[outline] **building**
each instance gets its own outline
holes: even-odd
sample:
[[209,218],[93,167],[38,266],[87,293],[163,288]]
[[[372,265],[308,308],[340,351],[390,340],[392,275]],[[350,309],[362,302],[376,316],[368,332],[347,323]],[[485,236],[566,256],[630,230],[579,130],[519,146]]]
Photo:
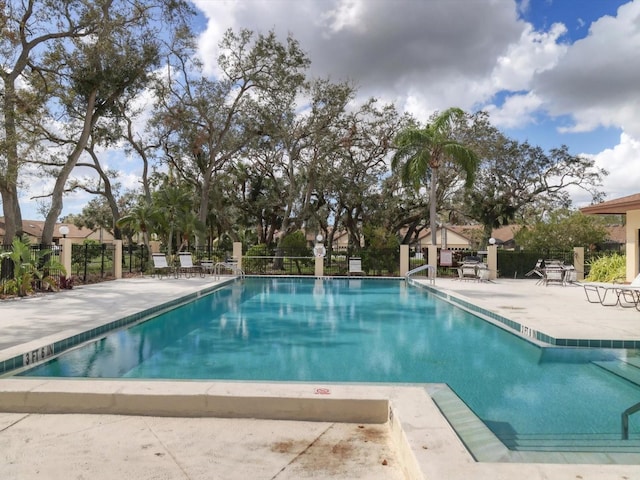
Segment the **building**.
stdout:
[[579,209],[583,214],[600,215],[605,215],[622,214],[626,215],[626,225],[625,229],[626,235],[625,247],[626,257],[626,269],[627,281],[632,281],[640,272],[640,193],[631,195],[603,202]]
[[[66,225],[70,231],[65,235],[74,243],[82,244],[86,240],[91,240],[103,243],[111,243],[114,239],[112,234],[105,229],[100,228],[93,230],[83,227],[77,227],[72,224],[63,224],[57,223],[54,230],[53,243],[58,244],[60,239],[64,236],[60,233],[60,226]],[[23,220],[22,225],[22,229],[30,244],[40,244],[45,221],[33,220]],[[4,244],[5,230],[4,217],[0,217],[0,245]]]

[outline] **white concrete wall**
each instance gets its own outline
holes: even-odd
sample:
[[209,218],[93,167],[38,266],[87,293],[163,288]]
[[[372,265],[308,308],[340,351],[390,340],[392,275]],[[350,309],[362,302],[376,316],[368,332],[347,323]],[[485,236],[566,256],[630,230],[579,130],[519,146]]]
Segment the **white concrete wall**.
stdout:
[[640,210],[628,210],[626,216],[627,223],[626,226],[626,281],[631,282],[638,274],[640,269],[639,260],[640,256],[638,242],[638,231],[640,228]]

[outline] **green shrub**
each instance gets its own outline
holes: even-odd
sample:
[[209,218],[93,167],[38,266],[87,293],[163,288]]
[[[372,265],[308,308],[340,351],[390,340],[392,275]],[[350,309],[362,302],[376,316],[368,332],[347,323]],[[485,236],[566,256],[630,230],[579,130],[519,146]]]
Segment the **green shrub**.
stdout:
[[617,253],[612,255],[600,257],[594,260],[590,264],[590,272],[586,279],[587,281],[596,282],[606,282],[611,283],[626,278],[626,256]]
[[253,259],[250,257],[262,257],[271,255],[268,246],[265,244],[258,244],[249,248],[246,253],[242,263],[243,270],[248,273],[266,273],[266,267],[268,259],[260,258]]

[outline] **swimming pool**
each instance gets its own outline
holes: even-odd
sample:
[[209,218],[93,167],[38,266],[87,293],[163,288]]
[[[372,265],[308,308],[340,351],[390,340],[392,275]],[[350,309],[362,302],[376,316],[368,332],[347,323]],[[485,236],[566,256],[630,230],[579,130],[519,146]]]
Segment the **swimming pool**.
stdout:
[[[617,362],[638,354],[631,350],[541,348],[400,280],[266,278],[247,278],[129,329],[116,332],[21,374],[29,376],[127,378],[208,379],[335,382],[447,383],[482,420],[511,448],[519,448],[525,438],[584,437],[620,438],[620,413],[640,400],[640,387],[601,368],[597,362]],[[640,436],[640,423],[631,416],[631,438]]]

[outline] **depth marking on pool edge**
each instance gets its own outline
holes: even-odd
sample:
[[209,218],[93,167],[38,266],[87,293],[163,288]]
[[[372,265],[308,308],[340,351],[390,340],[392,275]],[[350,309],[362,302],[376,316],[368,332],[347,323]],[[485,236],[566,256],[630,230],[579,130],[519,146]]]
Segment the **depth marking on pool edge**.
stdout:
[[328,395],[331,393],[329,388],[315,388],[314,393],[314,394],[323,395]]
[[54,344],[49,344],[28,352],[23,355],[23,365],[26,366],[34,364],[40,361],[50,357],[54,355]]
[[522,325],[521,324],[520,333],[526,336],[532,338],[537,338],[537,331],[529,327]]

